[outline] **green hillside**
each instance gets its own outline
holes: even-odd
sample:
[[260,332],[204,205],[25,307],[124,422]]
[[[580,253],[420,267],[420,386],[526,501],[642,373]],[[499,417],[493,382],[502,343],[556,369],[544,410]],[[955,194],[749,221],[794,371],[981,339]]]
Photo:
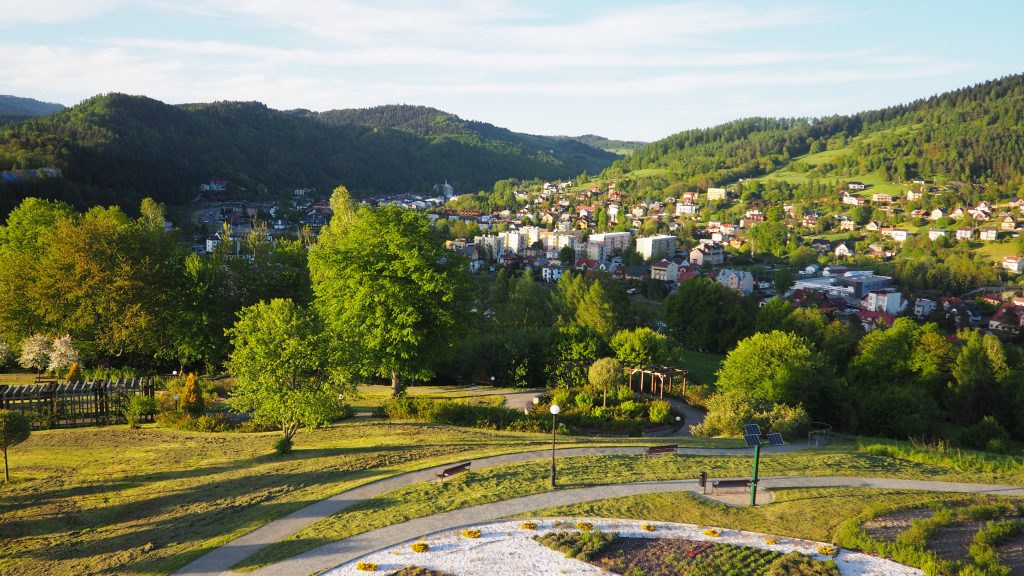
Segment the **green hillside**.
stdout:
[[66,108],[61,104],[44,102],[33,99],[7,95],[0,95],[0,116],[24,117],[39,116],[43,116],[55,113]]
[[572,137],[564,136],[556,136],[555,139],[565,139],[572,140],[619,155],[625,156],[646,145],[646,142],[636,141],[629,141],[610,139],[601,136],[590,134]]
[[851,115],[809,119],[747,118],[707,129],[684,131],[638,149],[628,157],[618,161],[603,174],[615,178],[661,178],[666,182],[700,186],[723,185],[747,178],[768,178],[797,184],[819,179],[859,179],[875,185],[917,177],[970,182],[1016,191],[1024,179],[1024,75],[1014,75],[905,104]]
[[[0,214],[5,214],[25,196],[38,196],[65,200],[82,207],[97,203],[118,204],[132,210],[146,195],[167,203],[183,203],[196,195],[199,184],[216,175],[230,180],[234,194],[267,196],[309,185],[327,191],[344,182],[355,194],[417,192],[429,192],[434,185],[447,180],[460,192],[491,188],[495,181],[506,178],[569,178],[585,170],[598,171],[610,164],[612,155],[577,143],[546,153],[541,150],[548,140],[540,139],[531,148],[530,137],[487,125],[494,138],[441,137],[417,134],[406,130],[333,120],[328,116],[273,110],[260,103],[230,102],[173,106],[145,97],[110,94],[94,98],[49,117],[35,118],[0,129],[0,170],[46,167],[61,168],[64,178],[0,184]],[[496,145],[509,135],[521,138],[519,145]]]
[[499,154],[530,158],[543,163],[570,167],[577,173],[584,171],[594,173],[599,172],[621,156],[607,151],[601,146],[568,138],[540,136],[518,133],[488,123],[466,120],[455,115],[429,107],[405,105],[387,105],[369,108],[334,110],[320,113],[305,111],[296,111],[297,115],[312,118],[330,126],[357,125],[400,130],[422,136],[435,143],[452,141],[484,148]]

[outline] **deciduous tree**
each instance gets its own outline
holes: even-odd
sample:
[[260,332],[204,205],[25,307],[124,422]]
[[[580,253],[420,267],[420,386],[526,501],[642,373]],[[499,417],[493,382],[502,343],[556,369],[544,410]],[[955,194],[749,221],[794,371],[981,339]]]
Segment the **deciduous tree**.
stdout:
[[23,442],[29,438],[31,431],[31,425],[27,418],[19,412],[7,410],[0,410],[0,448],[3,452],[5,468],[5,481],[10,481],[8,461],[8,449]]

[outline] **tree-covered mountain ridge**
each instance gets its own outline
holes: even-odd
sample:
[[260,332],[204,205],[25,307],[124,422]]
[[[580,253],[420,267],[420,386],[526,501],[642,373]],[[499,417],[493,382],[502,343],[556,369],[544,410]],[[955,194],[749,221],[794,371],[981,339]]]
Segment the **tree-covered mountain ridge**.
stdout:
[[847,178],[874,173],[886,181],[916,178],[956,180],[1017,190],[1024,179],[1024,75],[1016,74],[879,110],[817,118],[745,118],[710,128],[683,131],[642,147],[612,165],[603,175],[612,178],[656,176],[701,187],[730,184],[741,179],[774,176],[791,182],[811,178]]
[[615,156],[576,142],[555,148],[542,138],[534,146],[526,145],[533,137],[490,126],[490,138],[438,137],[409,130],[344,121],[327,114],[276,111],[258,102],[223,102],[171,105],[149,98],[114,93],[98,96],[50,116],[28,120],[0,129],[0,170],[51,167],[62,169],[63,178],[0,184],[0,214],[5,214],[25,196],[40,196],[68,201],[82,207],[98,203],[115,204],[131,209],[146,195],[167,203],[182,203],[196,196],[199,184],[215,176],[224,177],[247,194],[286,191],[303,186],[329,190],[342,181],[357,194],[381,193],[430,192],[433,186],[446,180],[461,192],[489,189],[495,181],[506,178],[543,179],[570,178],[586,170],[597,171],[609,165]]

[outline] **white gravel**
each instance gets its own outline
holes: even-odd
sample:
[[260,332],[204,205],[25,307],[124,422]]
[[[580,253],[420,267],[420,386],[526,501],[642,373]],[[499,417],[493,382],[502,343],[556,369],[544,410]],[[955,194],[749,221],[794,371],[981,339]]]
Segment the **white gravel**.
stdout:
[[[472,526],[482,532],[481,538],[472,539],[461,536],[462,528],[437,532],[412,541],[378,551],[325,572],[325,576],[365,576],[371,573],[357,569],[358,562],[377,563],[377,574],[387,574],[408,566],[418,566],[458,576],[561,576],[609,574],[600,568],[565,556],[533,541],[532,536],[557,530],[575,531],[576,518],[546,519],[528,520],[537,523],[537,531],[520,529],[520,525],[527,520],[506,521]],[[797,551],[822,561],[829,558],[816,552],[819,542],[776,536],[778,544],[769,545],[764,542],[770,535],[719,528],[721,536],[711,537],[704,534],[708,526],[654,522],[655,532],[644,531],[641,527],[646,522],[612,519],[583,519],[601,531],[612,532],[624,537],[667,538],[682,538],[700,541],[707,540],[783,552]],[[835,559],[843,576],[923,576],[923,571],[873,556],[841,549]],[[422,553],[412,552],[410,545],[417,540],[429,543],[429,551]]]

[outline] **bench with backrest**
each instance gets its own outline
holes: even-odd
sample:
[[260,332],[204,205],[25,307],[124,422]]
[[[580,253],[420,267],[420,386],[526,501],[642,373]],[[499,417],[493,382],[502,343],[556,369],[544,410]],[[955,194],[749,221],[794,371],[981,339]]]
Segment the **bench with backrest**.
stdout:
[[441,482],[448,478],[457,474],[469,471],[472,462],[467,462],[456,466],[448,468],[436,474],[436,479]]
[[672,445],[653,446],[645,448],[644,452],[645,456],[649,456],[663,454],[676,454],[679,446],[674,444]]
[[717,480],[712,483],[713,494],[719,489],[724,489],[741,488],[745,490],[749,489],[751,483],[751,479],[728,479],[724,480]]

